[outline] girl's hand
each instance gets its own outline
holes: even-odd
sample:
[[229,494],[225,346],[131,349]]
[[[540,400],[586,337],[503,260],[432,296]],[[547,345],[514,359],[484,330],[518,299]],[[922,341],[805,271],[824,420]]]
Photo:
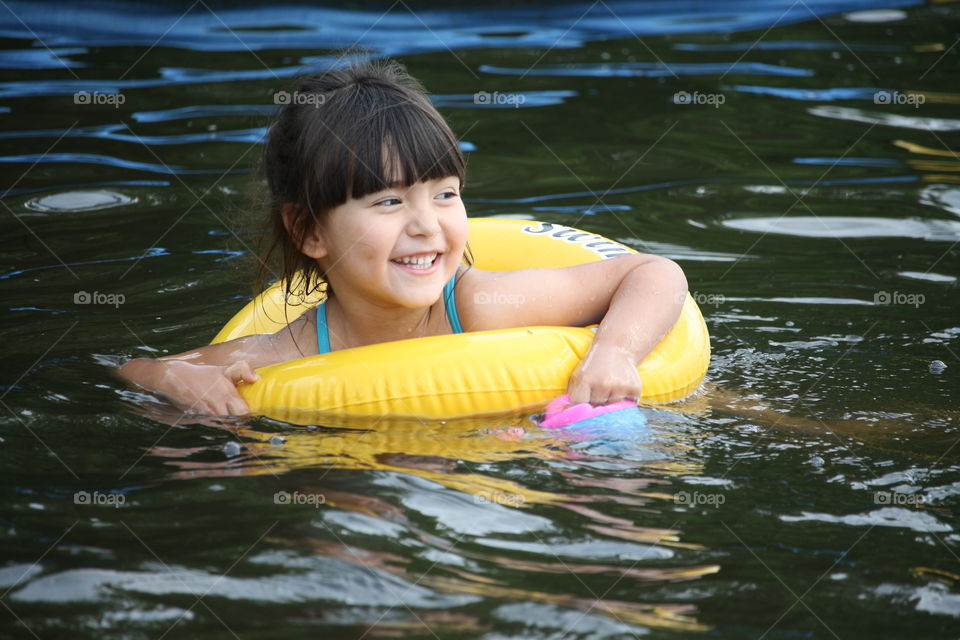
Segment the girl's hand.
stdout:
[[222,416],[229,415],[236,416],[249,414],[249,408],[237,390],[236,385],[242,382],[252,383],[260,378],[247,361],[239,361],[226,366],[194,364],[181,360],[160,360],[156,362],[165,369],[156,389],[165,395],[177,406],[186,412]]
[[592,347],[572,374],[568,386],[567,392],[570,396],[570,405],[587,402],[594,406],[609,404],[623,399],[638,402],[641,396],[642,383],[635,363],[629,353],[619,348],[596,348]]

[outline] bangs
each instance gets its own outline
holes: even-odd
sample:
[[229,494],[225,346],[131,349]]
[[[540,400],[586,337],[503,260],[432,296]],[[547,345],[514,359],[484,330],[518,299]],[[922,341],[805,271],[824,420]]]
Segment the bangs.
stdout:
[[465,177],[464,159],[457,140],[439,114],[428,112],[416,103],[405,101],[376,111],[365,121],[357,124],[358,134],[350,148],[341,148],[342,176],[346,176],[346,191],[354,200],[388,188],[407,188],[418,182],[456,176],[462,188]]
[[[278,123],[268,132],[269,182],[273,185],[290,185],[288,189],[273,189],[275,193],[286,192],[277,196],[275,206],[280,207],[287,202],[297,203],[310,215],[311,223],[324,224],[326,212],[347,202],[389,188],[407,188],[419,182],[456,176],[462,188],[465,181],[465,163],[458,140],[443,117],[426,96],[422,87],[395,65],[381,68],[374,66],[336,71],[302,81],[298,86],[299,93],[319,96],[311,103],[282,105]],[[344,75],[336,85],[332,79],[338,74]]]

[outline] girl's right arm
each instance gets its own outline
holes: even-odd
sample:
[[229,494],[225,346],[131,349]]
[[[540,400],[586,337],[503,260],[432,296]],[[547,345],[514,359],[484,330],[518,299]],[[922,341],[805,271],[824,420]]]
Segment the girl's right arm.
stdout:
[[210,415],[246,415],[250,409],[237,391],[236,384],[255,382],[259,377],[254,370],[266,366],[299,358],[316,352],[316,340],[311,323],[312,311],[308,311],[299,318],[274,334],[258,334],[191,350],[178,354],[155,359],[139,358],[131,360],[119,367],[118,372],[125,379],[147,389],[161,394],[182,410]]

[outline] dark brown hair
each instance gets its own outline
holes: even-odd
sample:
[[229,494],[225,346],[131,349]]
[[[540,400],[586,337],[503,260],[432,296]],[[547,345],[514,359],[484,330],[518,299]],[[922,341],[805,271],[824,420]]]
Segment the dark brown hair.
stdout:
[[[284,292],[288,302],[330,286],[316,260],[301,253],[299,249],[306,234],[313,228],[323,229],[329,211],[353,198],[359,198],[389,187],[408,187],[420,181],[458,176],[462,188],[465,181],[465,164],[458,141],[449,126],[427,98],[425,88],[396,61],[356,61],[344,66],[295,80],[290,90],[276,94],[281,105],[267,134],[261,165],[269,192],[269,247],[262,255],[254,289],[261,290],[271,261],[279,262],[279,276],[286,281]],[[281,214],[286,205],[292,213],[289,232]]]

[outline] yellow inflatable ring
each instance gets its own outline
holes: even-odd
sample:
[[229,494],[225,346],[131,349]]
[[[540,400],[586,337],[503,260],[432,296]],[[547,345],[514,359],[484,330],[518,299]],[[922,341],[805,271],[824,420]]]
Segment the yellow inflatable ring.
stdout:
[[[323,417],[453,419],[468,416],[498,415],[542,408],[549,400],[565,392],[571,373],[586,353],[595,334],[591,327],[554,327],[540,326],[436,336],[389,342],[320,354],[261,368],[258,382],[240,385],[240,391],[253,413],[303,425],[323,421]],[[595,234],[552,223],[500,218],[469,219],[469,242],[477,268],[487,270],[564,267],[631,253],[635,250]],[[663,403],[682,399],[697,388],[705,375],[710,355],[709,337],[701,313],[689,293],[675,327],[638,367],[643,384],[642,403]],[[288,305],[277,282],[238,312],[213,339],[213,344],[252,334],[275,332],[323,299],[320,292],[303,304]]]

